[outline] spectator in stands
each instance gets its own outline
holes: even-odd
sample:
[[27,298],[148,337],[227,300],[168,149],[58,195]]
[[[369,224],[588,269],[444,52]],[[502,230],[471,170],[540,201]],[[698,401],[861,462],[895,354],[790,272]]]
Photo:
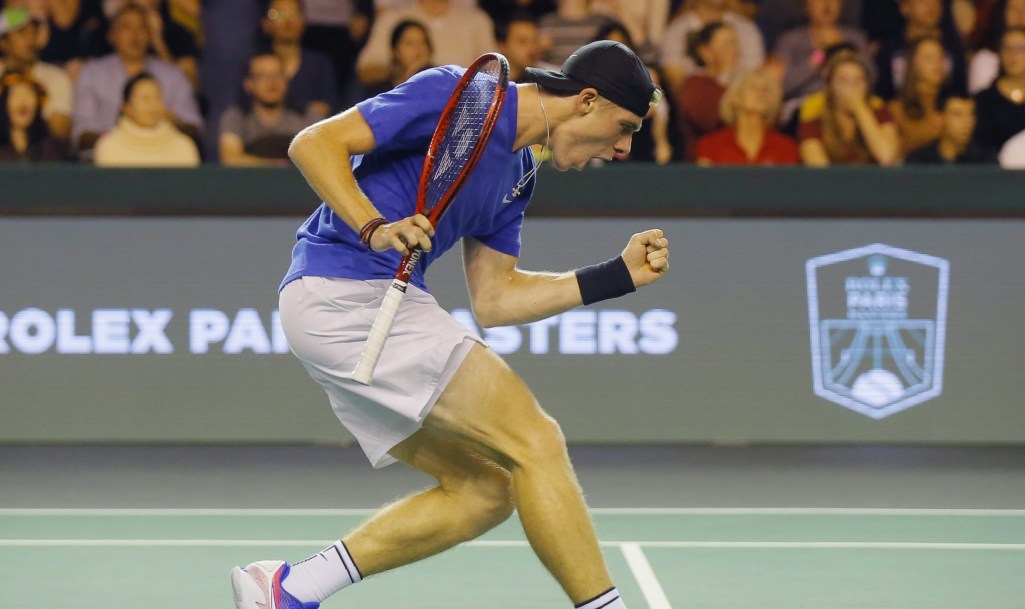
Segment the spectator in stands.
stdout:
[[76,0],[8,0],[3,4],[8,8],[24,8],[31,13],[39,25],[37,32],[36,48],[41,61],[60,66],[77,57],[81,46],[78,37],[78,30],[76,26],[80,13],[80,2]]
[[151,74],[159,84],[170,120],[179,129],[197,142],[202,125],[202,118],[190,84],[184,73],[176,65],[148,55],[150,44],[150,31],[146,23],[147,13],[142,7],[131,4],[122,8],[115,14],[110,27],[110,41],[115,50],[112,54],[87,62],[82,68],[80,76],[74,86],[73,105],[72,141],[82,157],[87,158],[96,141],[102,133],[114,127],[124,103],[122,90],[129,79],[143,72]]
[[40,162],[65,160],[67,156],[67,148],[63,141],[51,135],[43,115],[43,109],[47,102],[47,96],[43,87],[26,74],[15,72],[7,72],[0,80],[0,162]]
[[[781,131],[792,137],[796,136],[799,123],[814,120],[820,117],[823,111],[826,97],[824,89],[784,103],[780,121]],[[860,52],[856,46],[846,42],[842,42],[825,49],[823,63],[820,69],[820,78],[825,84],[827,68],[832,65],[837,58],[843,56],[849,56],[859,61],[871,71],[872,67],[869,57]],[[883,100],[873,95],[870,99],[874,107],[880,107],[886,104]]]
[[869,67],[854,54],[838,54],[827,66],[823,105],[817,118],[807,120],[803,118],[798,130],[799,154],[804,165],[820,167],[836,164],[876,164],[882,166],[892,166],[900,160],[900,143],[896,126],[889,112],[883,104],[871,96]]
[[940,39],[945,51],[945,59],[950,65],[950,80],[952,89],[961,92],[967,91],[966,56],[963,43],[944,7],[943,0],[899,0],[900,11],[906,22],[904,30],[883,41],[876,55],[876,94],[886,100],[894,99],[902,86],[907,73],[909,60],[907,52],[911,42],[924,37],[936,37]]
[[609,16],[597,12],[591,7],[592,0],[557,0],[557,11],[543,16],[540,20],[542,59],[549,64],[561,65],[576,49],[593,40],[601,28],[609,24],[612,20]]
[[177,65],[187,77],[194,90],[198,89],[198,61],[202,39],[202,30],[200,24],[201,9],[198,0],[104,0],[98,21],[91,25],[84,36],[82,53],[89,57],[98,57],[108,54],[113,50],[109,41],[109,28],[115,14],[127,5],[136,5],[143,9],[146,25],[149,31],[150,53],[158,59]]
[[738,72],[739,48],[736,34],[732,27],[721,22],[712,22],[692,33],[688,48],[697,67],[696,71],[687,77],[675,96],[677,123],[683,146],[683,161],[692,162],[696,160],[696,149],[698,141],[705,135],[722,127],[719,108],[722,97],[727,87]]
[[162,98],[159,84],[155,77],[145,72],[141,72],[127,81],[122,92],[122,112],[116,126],[101,136],[96,145],[94,159],[95,165],[103,167],[190,167],[199,165],[200,159],[198,148],[193,140],[176,129],[166,117],[167,111]]
[[1018,28],[1025,27],[1025,0],[1000,0],[993,9],[992,18],[985,27],[981,35],[982,45],[973,56],[969,65],[968,78],[969,93],[974,94],[990,87],[998,76],[1000,60],[1000,40],[1004,32],[1009,28]]
[[689,36],[709,23],[723,22],[732,28],[739,43],[739,62],[737,66],[740,71],[756,70],[761,68],[765,58],[765,50],[762,36],[754,22],[729,9],[730,0],[692,0],[683,11],[671,20],[664,32],[660,52],[660,66],[667,81],[667,88],[672,91],[678,91],[687,76],[693,72],[697,67],[688,48]]
[[266,13],[265,0],[234,0],[230,2],[208,2],[203,6],[202,23],[205,34],[203,51],[200,66],[200,86],[202,94],[202,104],[206,127],[201,152],[204,159],[216,162],[218,158],[220,117],[228,107],[241,103],[244,97],[242,83],[248,71],[248,60],[260,51],[261,39],[261,20]]
[[389,41],[396,25],[402,20],[413,20],[427,25],[434,48],[433,58],[436,65],[453,64],[467,66],[482,54],[495,50],[494,26],[487,14],[476,8],[455,5],[454,0],[417,0],[413,5],[388,10],[380,15],[372,26],[370,36],[357,61],[357,78],[363,86],[372,86],[388,79],[390,71],[390,58]]
[[939,138],[907,154],[905,164],[978,164],[995,163],[997,159],[995,153],[982,147],[975,142],[973,136],[976,124],[975,107],[973,99],[963,94],[952,94],[940,100],[942,123]]
[[330,60],[335,69],[335,78],[339,109],[347,107],[356,101],[352,85],[356,58],[369,33],[373,7],[369,0],[304,0],[306,26],[302,42],[304,47],[320,52]]
[[701,165],[794,165],[800,163],[796,142],[773,128],[781,104],[781,89],[779,83],[764,72],[746,72],[733,81],[722,98],[720,108],[721,118],[726,127],[705,136],[699,141],[697,148],[697,162]]
[[[780,39],[786,32],[803,28],[808,25],[812,10],[808,0],[760,0],[758,4],[759,10],[756,18],[756,22],[763,36],[766,49],[775,49],[779,44]],[[853,29],[863,33],[860,28],[863,0],[842,0],[837,22],[839,29]]]
[[270,40],[267,49],[281,58],[288,81],[287,105],[309,116],[319,119],[325,118],[338,109],[338,92],[334,68],[330,60],[320,52],[302,46],[302,42],[305,26],[305,16],[302,0],[270,0],[268,9],[262,21],[263,31]]
[[840,25],[839,20],[845,0],[806,0],[808,25],[787,31],[779,38],[772,55],[784,64],[784,75],[782,86],[784,101],[798,100],[823,88],[822,69],[825,59],[826,50],[840,43],[848,43],[867,57],[867,39],[864,33],[856,28]]
[[635,52],[649,65],[657,61],[658,50],[664,32],[669,20],[670,0],[593,0],[593,10],[600,14],[606,14],[625,27],[631,38]]
[[975,96],[977,121],[977,139],[981,145],[994,151],[1000,151],[1009,138],[1025,130],[1025,28],[1010,28],[1001,36],[1000,57],[1000,75],[990,87]]
[[405,19],[397,24],[391,38],[391,54],[390,71],[388,79],[379,83],[376,87],[369,87],[365,92],[367,98],[391,89],[402,83],[415,74],[432,66],[433,47],[427,28],[419,22]]
[[514,13],[507,21],[495,23],[495,34],[498,51],[508,59],[510,70],[510,80],[516,82],[520,80],[526,67],[540,67],[540,45],[539,28],[537,20],[529,13]]
[[219,154],[222,164],[232,166],[283,165],[288,164],[288,148],[291,141],[298,132],[314,122],[310,117],[304,116],[287,107],[285,103],[288,84],[280,57],[272,53],[263,53],[250,58],[249,71],[243,84],[248,98],[245,106],[234,106],[225,111],[220,120]]
[[64,140],[69,139],[71,128],[72,87],[70,78],[65,70],[57,66],[39,61],[37,49],[39,21],[25,8],[8,8],[0,12],[0,76],[9,71],[21,72],[28,75],[45,90],[47,102],[43,111],[50,133],[57,138]]
[[897,125],[901,140],[903,154],[919,148],[937,139],[943,127],[943,118],[937,104],[938,100],[948,92],[949,82],[943,47],[939,39],[935,37],[926,37],[913,42],[907,53],[908,59],[908,70],[898,97],[887,104]]
[[[667,103],[659,103],[649,108],[640,130],[635,135],[628,155],[616,156],[620,160],[655,162],[661,165],[669,163],[673,156],[673,148],[669,135],[670,110]],[[599,30],[595,40],[611,40],[632,48],[632,39],[626,27],[618,22],[613,22]],[[661,89],[662,83],[661,75],[657,69],[649,65],[648,70],[654,84]]]
[[484,10],[496,25],[510,22],[514,15],[525,13],[530,15],[537,21],[543,16],[556,10],[556,0],[480,0],[476,3]]

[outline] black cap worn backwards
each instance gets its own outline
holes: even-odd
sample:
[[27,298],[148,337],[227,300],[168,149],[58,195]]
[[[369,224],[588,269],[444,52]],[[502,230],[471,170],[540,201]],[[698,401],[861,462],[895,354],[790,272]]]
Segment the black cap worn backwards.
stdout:
[[592,86],[604,97],[639,116],[645,116],[650,106],[656,105],[662,99],[662,93],[653,82],[647,68],[637,55],[622,43],[606,40],[590,43],[576,50],[564,63],[560,71],[526,68],[523,80],[536,83],[550,90],[564,92],[576,92]]

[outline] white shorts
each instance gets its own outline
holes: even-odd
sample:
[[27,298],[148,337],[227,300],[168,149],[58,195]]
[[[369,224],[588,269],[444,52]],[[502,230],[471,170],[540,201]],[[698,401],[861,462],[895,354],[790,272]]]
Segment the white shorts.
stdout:
[[316,277],[302,277],[285,285],[278,298],[281,324],[292,351],[301,361],[309,373],[327,392],[332,409],[341,422],[355,437],[373,466],[383,467],[396,461],[387,451],[417,431],[475,342],[485,344],[483,340],[453,318],[427,292],[410,285],[396,317],[394,326],[384,348],[371,385],[366,387],[350,378],[391,280],[366,281]]

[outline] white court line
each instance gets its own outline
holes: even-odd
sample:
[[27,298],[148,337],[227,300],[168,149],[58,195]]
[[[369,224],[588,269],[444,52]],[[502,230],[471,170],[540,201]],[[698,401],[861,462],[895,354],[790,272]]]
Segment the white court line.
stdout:
[[[747,541],[603,541],[599,544],[604,547],[617,548],[632,546],[653,548],[732,549],[860,549],[1025,551],[1025,544],[922,542],[843,542],[821,541],[791,542]],[[333,540],[281,540],[207,539],[0,539],[0,547],[250,547],[255,546],[278,547],[300,547],[329,545]],[[468,547],[530,547],[526,540],[478,540],[461,544]]]
[[621,543],[620,548],[634,576],[641,588],[649,609],[672,609],[671,605],[640,545],[635,543]]
[[[1025,509],[960,509],[898,508],[593,508],[589,511],[595,515],[633,515],[646,516],[669,515],[796,515],[907,516],[996,516],[1025,517]],[[377,508],[333,509],[283,509],[185,508],[0,508],[0,516],[226,516],[230,517],[271,516],[307,517],[312,516],[366,516],[376,512]]]

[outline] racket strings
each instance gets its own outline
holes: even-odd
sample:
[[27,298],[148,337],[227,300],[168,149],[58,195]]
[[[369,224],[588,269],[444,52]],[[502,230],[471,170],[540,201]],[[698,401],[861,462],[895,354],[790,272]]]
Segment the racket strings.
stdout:
[[498,60],[486,62],[474,76],[460,96],[452,113],[447,130],[435,153],[435,159],[426,194],[426,209],[431,210],[441,201],[452,187],[474,154],[496,97],[496,91],[501,74],[501,64]]

